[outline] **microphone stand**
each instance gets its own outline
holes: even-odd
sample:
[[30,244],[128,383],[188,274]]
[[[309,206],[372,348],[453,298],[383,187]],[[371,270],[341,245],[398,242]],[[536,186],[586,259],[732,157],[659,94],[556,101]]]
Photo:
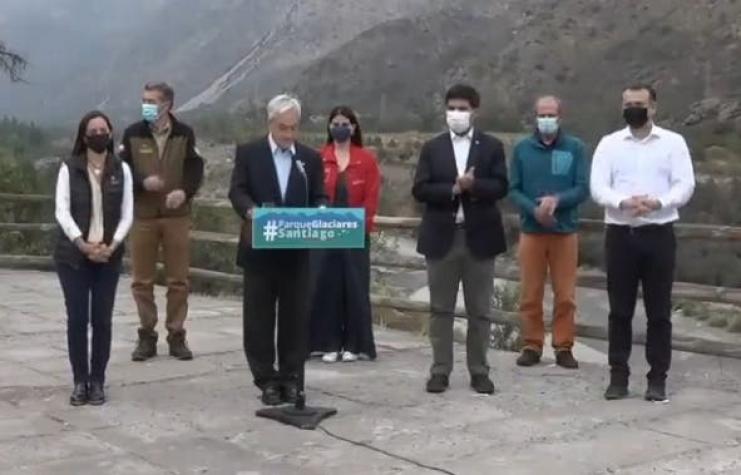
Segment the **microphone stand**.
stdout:
[[305,385],[305,363],[302,361],[298,376],[297,387],[298,385],[297,399],[294,405],[267,408],[261,409],[256,412],[256,416],[269,419],[304,430],[315,430],[323,420],[337,414],[337,409],[326,407],[314,407],[306,406]]
[[[305,381],[305,363],[308,356],[308,350],[303,356],[297,377],[297,398],[294,405],[264,408],[256,411],[256,416],[269,419],[304,430],[315,430],[323,420],[337,414],[337,409],[326,407],[314,407],[306,406]],[[308,179],[303,166],[294,160],[294,164],[299,170],[304,180],[306,201],[306,206],[309,207],[308,190]],[[309,338],[309,320],[308,315],[301,326],[300,341],[306,342]],[[308,286],[313,289],[313,285]],[[311,277],[308,282],[311,283]]]

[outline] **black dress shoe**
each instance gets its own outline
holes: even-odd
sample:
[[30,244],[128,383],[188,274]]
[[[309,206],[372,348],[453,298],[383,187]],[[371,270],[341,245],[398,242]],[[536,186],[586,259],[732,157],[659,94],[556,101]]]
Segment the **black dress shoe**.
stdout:
[[427,392],[432,393],[442,393],[446,391],[449,386],[449,381],[448,376],[439,374],[433,374],[427,382],[426,387]]
[[87,404],[88,400],[88,391],[86,383],[76,383],[73,390],[72,394],[70,398],[70,404],[73,406],[81,406]]
[[541,361],[541,354],[529,348],[525,348],[522,352],[516,361],[517,366],[530,367],[536,365]]
[[104,391],[104,387],[103,383],[97,382],[92,382],[90,386],[88,397],[88,403],[91,405],[98,406],[104,404],[106,400]]
[[487,375],[474,375],[471,379],[471,386],[477,393],[484,394],[493,394],[495,391],[495,387],[493,383]]
[[667,401],[665,383],[663,382],[649,382],[647,390],[645,394],[645,400],[653,402],[663,402]]
[[261,399],[263,404],[269,406],[274,406],[279,405],[283,402],[281,389],[279,385],[275,383],[268,383],[263,389]]
[[628,385],[624,384],[611,383],[605,392],[604,396],[606,400],[618,400],[627,398],[629,394]]
[[298,388],[296,383],[290,382],[292,383],[284,383],[282,387],[282,401],[289,404],[295,404],[297,400],[298,396]]
[[610,383],[604,394],[605,400],[618,400],[627,398],[629,395],[629,375],[621,372],[616,372],[612,371],[610,375]]

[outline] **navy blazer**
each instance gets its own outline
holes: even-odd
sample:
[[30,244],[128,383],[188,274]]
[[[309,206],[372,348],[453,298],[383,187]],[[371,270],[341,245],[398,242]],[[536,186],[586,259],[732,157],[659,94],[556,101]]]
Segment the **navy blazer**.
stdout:
[[500,212],[496,203],[508,194],[508,177],[503,144],[494,137],[474,129],[466,170],[475,167],[473,189],[455,197],[451,193],[458,175],[450,132],[446,132],[425,143],[422,148],[414,179],[412,195],[425,206],[419,233],[417,251],[431,259],[443,258],[452,246],[456,225],[455,221],[458,208],[462,201],[465,218],[466,243],[473,255],[479,258],[490,258],[506,251],[506,240]]
[[237,264],[242,267],[252,264],[274,264],[276,260],[302,251],[252,250],[251,239],[251,220],[247,219],[248,211],[256,207],[261,207],[268,202],[277,207],[317,207],[328,203],[324,190],[324,174],[322,160],[318,152],[299,143],[295,144],[296,151],[287,186],[285,198],[281,197],[279,181],[267,136],[254,142],[237,146],[229,193],[229,198],[234,209],[243,221],[237,257]]

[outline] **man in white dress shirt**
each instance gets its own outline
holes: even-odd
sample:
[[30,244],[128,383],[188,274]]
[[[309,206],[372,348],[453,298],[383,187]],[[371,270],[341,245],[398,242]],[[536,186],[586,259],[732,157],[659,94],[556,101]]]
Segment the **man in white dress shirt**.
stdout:
[[665,382],[671,361],[671,296],[675,264],[676,244],[672,223],[679,218],[678,209],[686,204],[693,194],[695,183],[693,168],[687,144],[681,135],[655,125],[657,94],[651,86],[639,85],[627,88],[623,93],[623,116],[628,126],[602,138],[594,153],[591,177],[591,193],[596,202],[605,207],[607,284],[610,308],[609,321],[609,345],[610,383],[605,394],[607,400],[622,399],[628,396],[629,362],[632,344],[632,322],[640,282],[647,316],[646,358],[650,368],[645,399],[651,401],[666,401]]

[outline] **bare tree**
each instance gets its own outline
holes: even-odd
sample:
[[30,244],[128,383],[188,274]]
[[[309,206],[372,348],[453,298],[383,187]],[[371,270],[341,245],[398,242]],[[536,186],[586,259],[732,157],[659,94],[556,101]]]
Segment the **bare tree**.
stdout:
[[0,40],[0,72],[8,75],[13,82],[24,81],[22,76],[27,66],[27,61],[21,56],[13,51],[8,49],[4,43]]

